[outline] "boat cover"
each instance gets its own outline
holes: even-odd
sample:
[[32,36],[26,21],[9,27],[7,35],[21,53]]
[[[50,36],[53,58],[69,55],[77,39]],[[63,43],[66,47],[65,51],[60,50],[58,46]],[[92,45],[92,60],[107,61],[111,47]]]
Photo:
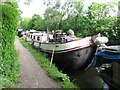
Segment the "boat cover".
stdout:
[[[113,60],[116,60],[116,59],[119,60],[120,59],[120,54],[109,55],[109,54],[105,53],[105,51],[101,51],[95,54],[95,57],[93,59],[91,64],[91,66],[93,66],[93,67],[98,67],[101,66],[102,64],[105,64],[105,63],[111,63]],[[102,59],[100,57],[104,57]],[[99,57],[98,57],[99,56]]]
[[67,40],[68,41],[72,41],[74,39],[72,37],[64,36],[65,37],[60,37]]

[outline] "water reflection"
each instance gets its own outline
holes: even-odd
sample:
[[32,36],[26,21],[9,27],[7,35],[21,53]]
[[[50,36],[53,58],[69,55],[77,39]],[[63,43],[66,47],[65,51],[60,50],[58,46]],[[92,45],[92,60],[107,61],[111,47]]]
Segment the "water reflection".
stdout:
[[104,87],[104,83],[102,79],[98,76],[97,70],[94,68],[90,67],[85,70],[77,71],[64,72],[67,74],[68,74],[69,77],[70,75],[71,81],[72,79],[74,83],[81,88],[83,89],[87,88],[85,89],[90,88],[101,88],[101,90],[104,90],[102,88]]

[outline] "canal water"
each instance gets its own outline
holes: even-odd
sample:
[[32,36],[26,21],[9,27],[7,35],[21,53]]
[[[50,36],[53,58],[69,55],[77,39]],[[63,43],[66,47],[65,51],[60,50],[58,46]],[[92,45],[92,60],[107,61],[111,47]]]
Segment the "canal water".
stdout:
[[79,70],[75,71],[63,72],[66,73],[75,84],[83,90],[86,89],[94,88],[98,89],[98,88],[102,90],[104,90],[105,84],[103,80],[98,76],[98,73],[96,69],[92,67],[90,67],[85,70]]

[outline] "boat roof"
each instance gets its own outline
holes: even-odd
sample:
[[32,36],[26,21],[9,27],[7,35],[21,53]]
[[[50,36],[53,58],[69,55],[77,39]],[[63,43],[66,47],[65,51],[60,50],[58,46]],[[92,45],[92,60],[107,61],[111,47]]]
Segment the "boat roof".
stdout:
[[120,53],[120,45],[114,45],[112,46],[102,47],[103,50],[109,52],[116,53]]
[[41,33],[43,32],[39,33],[41,32],[37,33],[30,34],[32,35],[38,35],[36,36],[41,35],[47,35],[47,33]]

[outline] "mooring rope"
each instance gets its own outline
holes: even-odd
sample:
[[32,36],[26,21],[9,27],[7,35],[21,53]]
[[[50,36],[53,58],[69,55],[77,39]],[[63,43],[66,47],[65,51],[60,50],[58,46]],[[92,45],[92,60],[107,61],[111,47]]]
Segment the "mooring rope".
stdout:
[[54,52],[56,48],[56,45],[53,50],[51,59],[50,66],[51,67],[53,60]]

